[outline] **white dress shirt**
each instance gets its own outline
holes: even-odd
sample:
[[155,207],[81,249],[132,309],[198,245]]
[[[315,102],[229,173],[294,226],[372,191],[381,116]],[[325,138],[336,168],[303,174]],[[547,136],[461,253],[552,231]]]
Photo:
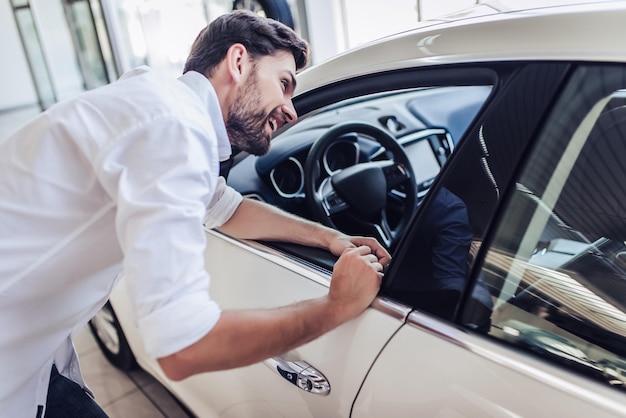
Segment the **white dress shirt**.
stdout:
[[38,407],[45,404],[51,365],[55,363],[60,373],[84,386],[71,339],[105,303],[122,267],[136,318],[147,352],[155,358],[166,356],[192,344],[209,332],[220,317],[220,308],[209,296],[209,278],[204,265],[205,234],[203,224],[210,228],[221,225],[231,217],[242,198],[219,177],[219,161],[228,158],[231,151],[217,96],[210,82],[199,73],[188,72],[177,80],[163,77],[144,66],[128,73],[115,82],[54,106],[0,145],[0,386],[0,415],[10,417],[35,417]]

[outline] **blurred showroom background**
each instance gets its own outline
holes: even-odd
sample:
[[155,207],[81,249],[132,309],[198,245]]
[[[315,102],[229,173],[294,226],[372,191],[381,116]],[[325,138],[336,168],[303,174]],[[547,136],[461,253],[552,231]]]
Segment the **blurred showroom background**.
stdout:
[[[146,64],[176,76],[180,74],[189,49],[199,30],[216,17],[233,9],[233,0],[0,0],[0,55],[4,64],[0,70],[0,141],[7,137],[33,116],[57,102],[114,80],[124,72],[139,65]],[[490,0],[287,0],[291,9],[295,29],[312,44],[312,64],[318,63],[347,49],[380,37],[412,28],[419,22],[462,10],[477,4],[490,4]],[[508,8],[579,1],[574,0],[499,0]]]

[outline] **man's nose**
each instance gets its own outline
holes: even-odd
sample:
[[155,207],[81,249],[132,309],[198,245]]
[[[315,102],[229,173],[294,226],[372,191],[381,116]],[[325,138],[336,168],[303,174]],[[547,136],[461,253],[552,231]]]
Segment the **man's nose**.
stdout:
[[298,117],[292,102],[290,101],[286,104],[282,106],[282,110],[285,116],[285,119],[287,123],[292,123],[296,121]]

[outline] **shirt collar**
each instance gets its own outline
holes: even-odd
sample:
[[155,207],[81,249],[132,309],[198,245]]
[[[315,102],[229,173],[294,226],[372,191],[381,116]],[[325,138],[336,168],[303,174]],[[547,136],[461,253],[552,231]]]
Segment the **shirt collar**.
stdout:
[[209,80],[205,76],[198,72],[194,71],[189,71],[178,78],[197,94],[205,106],[212,122],[217,136],[219,157],[220,161],[226,160],[230,157],[232,150],[225,126],[220,104],[214,88]]

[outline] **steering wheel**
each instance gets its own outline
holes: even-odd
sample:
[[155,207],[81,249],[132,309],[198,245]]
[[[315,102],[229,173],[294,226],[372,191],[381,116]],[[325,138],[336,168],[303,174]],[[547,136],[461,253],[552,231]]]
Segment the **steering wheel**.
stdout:
[[[402,147],[392,135],[373,125],[360,122],[349,122],[336,125],[315,141],[308,154],[304,169],[305,185],[305,198],[312,213],[323,224],[338,230],[336,223],[340,218],[354,226],[353,230],[346,232],[376,237],[388,249],[394,247],[410,219],[416,206],[417,186],[412,167],[408,158]],[[377,142],[381,147],[374,155],[379,155],[386,152],[388,160],[362,162],[328,174],[322,167],[323,156],[330,145],[348,134],[370,138]],[[400,212],[399,220],[390,225],[388,214],[390,201],[399,202]]]

